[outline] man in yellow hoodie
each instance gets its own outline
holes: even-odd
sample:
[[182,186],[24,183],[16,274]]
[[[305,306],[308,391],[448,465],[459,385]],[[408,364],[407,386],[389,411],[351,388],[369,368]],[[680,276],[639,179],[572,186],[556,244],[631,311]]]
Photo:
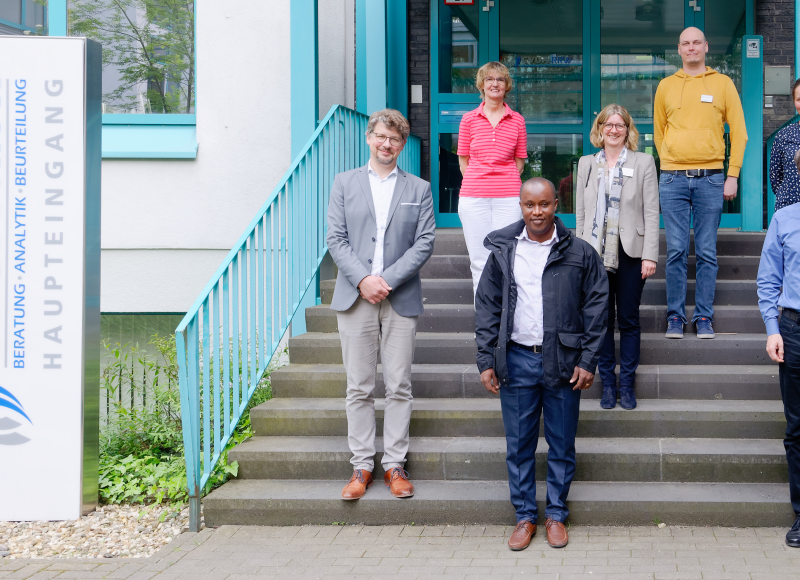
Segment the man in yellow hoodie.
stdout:
[[[655,96],[654,115],[654,139],[660,158],[660,197],[667,242],[666,278],[668,317],[667,338],[682,338],[686,320],[687,262],[690,237],[689,229],[693,219],[697,264],[696,273],[695,307],[693,316],[698,338],[713,338],[713,305],[718,267],[716,255],[717,230],[721,219],[723,200],[734,200],[738,190],[737,180],[742,164],[747,138],[743,109],[736,89],[730,78],[704,65],[708,44],[702,31],[692,26],[681,33],[678,49],[684,67],[660,82]],[[726,149],[724,138],[726,122],[730,128],[731,147],[727,179],[723,172]]]

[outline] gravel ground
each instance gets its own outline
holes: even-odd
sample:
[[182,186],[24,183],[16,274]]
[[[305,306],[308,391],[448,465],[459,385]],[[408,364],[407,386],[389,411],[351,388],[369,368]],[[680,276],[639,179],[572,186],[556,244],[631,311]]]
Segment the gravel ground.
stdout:
[[178,512],[167,506],[118,505],[101,507],[94,512],[77,520],[64,521],[0,522],[0,558],[140,558],[149,556],[168,543],[188,526],[188,506]]

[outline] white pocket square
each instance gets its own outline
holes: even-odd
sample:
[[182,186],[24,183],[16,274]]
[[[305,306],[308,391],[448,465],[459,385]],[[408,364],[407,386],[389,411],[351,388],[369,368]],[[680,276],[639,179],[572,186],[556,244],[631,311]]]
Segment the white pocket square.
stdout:
[[399,205],[406,206],[418,206],[421,204],[419,203],[414,203],[404,202]]

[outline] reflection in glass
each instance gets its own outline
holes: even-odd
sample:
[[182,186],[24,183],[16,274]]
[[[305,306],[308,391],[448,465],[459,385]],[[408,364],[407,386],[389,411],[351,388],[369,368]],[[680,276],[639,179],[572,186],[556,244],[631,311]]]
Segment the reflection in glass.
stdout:
[[648,154],[654,157],[657,171],[660,176],[660,160],[654,141],[654,135],[651,133],[640,133],[638,143],[638,151]]
[[10,1],[0,2],[0,19],[4,20],[10,23],[21,24],[22,1],[15,1]]
[[189,0],[69,0],[69,34],[73,36],[85,36],[103,44],[103,112],[149,114],[194,113],[195,95],[194,28],[194,2]]
[[443,213],[457,213],[460,188],[462,181],[462,175],[459,168],[457,152],[458,146],[458,133],[454,134],[440,134],[439,141],[439,165],[440,169],[439,180],[439,205],[438,212]]
[[746,5],[744,0],[706,0],[704,6],[707,16],[705,20],[705,32],[709,47],[709,51],[706,57],[706,64],[721,73],[725,74],[731,78],[740,94],[741,90],[741,52],[742,38],[745,33]]
[[439,15],[439,53],[440,57],[439,92],[444,93],[476,93],[475,78],[478,68],[479,16],[479,5],[445,6],[443,0],[440,0]]
[[47,35],[47,0],[0,0],[0,35]]
[[541,176],[547,178],[555,185],[559,198],[558,213],[567,214],[575,214],[575,200],[578,160],[583,154],[582,134],[528,134],[528,157],[521,177],[523,182],[529,178]]
[[582,0],[504,0],[500,6],[499,26],[500,46],[500,61],[510,68],[515,87],[507,99],[509,106],[523,115],[528,122],[547,123],[581,123],[583,111],[582,100],[583,52],[582,37]]
[[[737,197],[730,201],[723,201],[723,213],[731,213],[736,214],[741,213],[741,201],[742,187],[741,178],[737,179],[738,185],[738,192]],[[727,131],[724,136],[725,148],[726,148],[724,166],[724,171],[727,177],[729,159],[730,157],[730,136]]]
[[677,50],[680,34],[684,28],[684,0],[644,0],[638,3],[627,0],[602,0],[601,9],[601,107],[614,103],[624,106],[637,122],[652,123],[655,92],[660,80],[675,73],[682,66]]

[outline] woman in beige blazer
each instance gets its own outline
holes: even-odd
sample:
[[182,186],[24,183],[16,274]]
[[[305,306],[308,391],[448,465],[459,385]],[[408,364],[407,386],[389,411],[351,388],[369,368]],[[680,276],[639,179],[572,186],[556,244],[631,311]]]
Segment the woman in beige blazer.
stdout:
[[639,310],[645,279],[655,274],[659,248],[659,203],[658,180],[654,159],[651,155],[636,151],[639,134],[631,117],[624,107],[612,103],[602,110],[594,122],[590,135],[591,144],[602,150],[598,154],[582,156],[578,166],[576,201],[576,235],[594,246],[603,259],[609,282],[609,306],[608,329],[600,354],[598,366],[603,385],[602,408],[614,408],[617,400],[616,362],[614,336],[615,320],[620,333],[620,368],[619,393],[621,407],[632,410],[637,405],[634,391],[635,375],[640,359],[640,330]]

